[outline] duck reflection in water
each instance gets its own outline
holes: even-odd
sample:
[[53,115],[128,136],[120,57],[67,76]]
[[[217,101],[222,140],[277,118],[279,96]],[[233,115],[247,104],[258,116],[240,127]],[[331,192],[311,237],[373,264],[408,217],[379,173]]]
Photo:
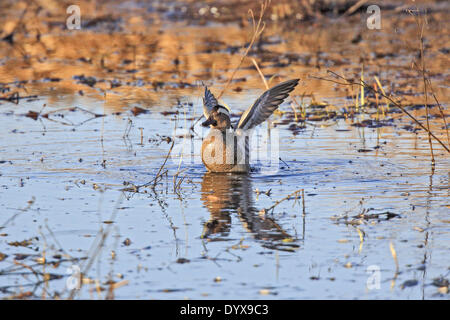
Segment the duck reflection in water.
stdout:
[[[258,210],[254,205],[254,194],[251,179],[248,175],[243,174],[206,172],[203,178],[201,189],[201,199],[210,212],[210,217],[209,221],[205,223],[202,238],[207,238],[213,240],[225,240],[231,231],[233,213],[237,216],[245,229],[253,235],[255,239],[261,241],[263,246],[271,249],[286,250],[291,251],[299,247],[296,243],[290,241],[293,237],[286,232],[275,220],[267,216],[260,215]],[[283,241],[285,239],[289,239],[289,241]]]

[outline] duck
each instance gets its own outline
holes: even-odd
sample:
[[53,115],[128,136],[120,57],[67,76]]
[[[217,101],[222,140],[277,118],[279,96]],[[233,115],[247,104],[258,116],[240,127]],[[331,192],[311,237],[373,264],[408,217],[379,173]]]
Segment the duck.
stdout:
[[234,125],[231,121],[230,109],[219,104],[217,100],[210,90],[205,86],[203,101],[203,114],[206,119],[201,125],[210,128],[208,135],[203,140],[201,150],[201,155],[202,161],[208,172],[225,173],[246,173],[250,172],[250,148],[249,143],[251,134],[253,129],[268,119],[272,114],[297,86],[300,79],[291,79],[274,86],[263,93],[241,116]]

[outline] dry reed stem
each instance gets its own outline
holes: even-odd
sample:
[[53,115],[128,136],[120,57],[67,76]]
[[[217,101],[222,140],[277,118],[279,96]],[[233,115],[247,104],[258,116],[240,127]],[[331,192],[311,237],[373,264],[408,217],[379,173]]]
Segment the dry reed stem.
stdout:
[[[362,108],[365,104],[365,97],[364,86],[360,86],[361,92],[360,91],[361,106]],[[362,65],[361,74],[361,79],[360,77],[361,83],[364,82],[364,76],[363,72],[364,70]]]
[[303,212],[303,216],[307,215],[306,214],[305,208],[306,210],[305,204],[305,200],[304,189],[302,189],[302,202]]
[[[171,154],[175,141],[175,137],[173,137],[171,146],[167,154],[163,163],[159,169],[154,179],[142,185],[134,185],[133,184],[132,189],[128,188],[122,189],[122,191],[126,191],[139,192],[139,189],[143,187],[147,187],[151,185],[152,185],[153,190],[156,186],[156,185],[165,174],[167,174],[168,170],[163,171],[163,170],[168,159]],[[175,127],[176,129],[176,125],[175,123]]]
[[431,93],[435,101],[438,106],[439,111],[443,120],[445,129],[446,129],[447,140],[450,147],[450,142],[449,129],[447,123],[446,118],[443,112],[443,109],[436,96],[431,85],[431,81],[430,83]]
[[[377,76],[375,76],[375,79],[380,90],[383,94],[383,95],[387,95],[386,94]],[[389,111],[389,103],[388,99],[385,98],[386,104],[386,110]],[[383,113],[383,116],[385,116],[385,112],[383,107],[382,109]]]
[[[174,140],[172,140],[172,144],[170,148],[168,153],[167,154],[165,159],[156,176],[153,181],[154,182],[153,185],[155,187],[158,181],[158,179],[160,176],[160,174],[166,163],[169,157],[174,146]],[[148,186],[148,184],[143,185],[146,186]]]
[[305,91],[302,95],[301,100],[302,101],[301,105],[298,103],[294,96],[292,96],[292,100],[297,106],[300,110],[301,115],[302,119],[300,120],[305,121],[306,119],[306,106],[305,108],[303,100],[306,93]]
[[[434,92],[434,90],[430,79],[427,76],[426,80],[430,89],[430,93],[433,97],[437,105],[444,124],[444,128],[446,129],[447,141],[450,147],[450,140],[449,129],[447,123],[445,114],[444,114],[442,106],[438,100]],[[417,64],[414,62],[412,63],[418,68]]]
[[239,62],[239,63],[229,78],[225,86],[221,92],[216,99],[220,99],[229,86],[236,73],[255,42],[259,37],[262,33],[265,27],[265,23],[261,21],[267,8],[270,4],[271,0],[265,0],[261,5],[260,15],[257,24],[256,24],[254,15],[252,10],[250,8],[249,12],[252,18],[253,30],[253,34],[249,45],[246,49]]
[[378,92],[376,83],[374,83],[373,86],[375,93],[376,103],[377,111],[376,120],[379,121],[379,103],[378,94],[377,94]]
[[[180,171],[181,165],[183,158],[184,152],[184,148],[185,144],[183,142],[183,147],[181,153],[179,164],[177,170],[177,171],[173,177],[173,191],[176,192],[180,189],[182,181],[183,181],[186,176],[185,176],[182,178],[177,182],[178,176],[179,176],[181,172],[185,171],[187,169],[184,169]],[[183,105],[184,113],[184,126],[186,129],[187,125],[187,114],[185,105]],[[186,139],[186,135],[185,133],[184,139]]]
[[396,278],[398,277],[399,271],[399,265],[396,251],[392,242],[390,242],[389,247],[390,245],[390,250],[394,260],[396,267],[396,268],[395,272],[394,277],[391,282],[391,289],[394,287]]
[[128,137],[132,127],[133,123],[131,119],[129,117],[127,123],[123,136],[121,137],[124,138],[124,139]]
[[[304,195],[304,189],[299,189],[281,199],[276,201],[272,206],[266,209],[263,209],[265,213],[269,212],[269,211],[274,209],[274,208],[282,202],[289,199],[293,196],[295,195],[295,199],[297,200],[300,192],[302,192],[302,195]],[[304,196],[303,198],[303,206],[304,204]]]
[[429,116],[428,95],[427,81],[425,63],[424,50],[423,37],[425,24],[424,20],[414,16],[411,10],[408,10],[410,14],[412,14],[415,18],[418,30],[418,39],[420,43],[421,70],[420,71],[423,79],[426,114],[426,123],[428,131],[428,139],[430,148],[432,167],[434,171],[435,162],[432,142],[430,132]]
[[362,231],[357,227],[355,227],[358,233],[360,241],[360,244],[358,252],[360,254],[362,251],[364,240],[364,232]]
[[369,0],[360,0],[357,2],[346,11],[343,15],[344,17],[352,15],[354,13],[364,5]]

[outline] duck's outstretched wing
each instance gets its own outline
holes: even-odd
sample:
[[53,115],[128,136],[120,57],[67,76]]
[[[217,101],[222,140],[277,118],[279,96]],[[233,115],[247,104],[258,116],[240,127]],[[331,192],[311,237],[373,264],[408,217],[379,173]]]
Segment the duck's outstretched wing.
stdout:
[[293,79],[281,83],[268,90],[261,95],[255,102],[252,106],[245,111],[240,118],[236,127],[239,129],[248,130],[258,125],[266,120],[289,95],[290,92],[295,88],[298,83],[299,79]]
[[205,87],[205,91],[203,101],[203,110],[204,116],[207,120],[209,117],[209,115],[212,109],[217,105],[218,105],[218,101],[207,87]]

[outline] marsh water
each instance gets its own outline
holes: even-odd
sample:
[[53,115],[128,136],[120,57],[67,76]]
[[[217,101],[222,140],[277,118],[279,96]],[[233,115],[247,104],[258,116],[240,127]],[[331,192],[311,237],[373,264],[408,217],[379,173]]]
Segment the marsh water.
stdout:
[[[413,80],[419,93],[421,78],[411,78],[414,71],[397,67],[401,61],[407,66],[410,52],[382,46],[391,35],[388,27],[354,42],[360,19],[337,23],[339,28],[328,30],[323,24],[309,30],[300,42],[296,33],[279,26],[269,28],[258,52],[254,54],[268,80],[273,74],[284,80],[298,75],[303,81],[292,95],[302,106],[288,100],[260,131],[276,130],[279,159],[276,170],[268,172],[259,166],[246,175],[206,173],[196,146],[207,132],[197,120],[202,113],[203,80],[216,95],[221,92],[248,38],[248,28],[233,22],[199,25],[167,19],[147,21],[140,16],[119,21],[111,19],[103,23],[126,25],[128,29],[108,33],[87,27],[79,31],[45,30],[39,43],[24,44],[20,51],[14,44],[2,43],[0,74],[4,95],[19,91],[19,97],[0,101],[0,297],[25,298],[218,299],[448,299],[448,281],[450,273],[450,225],[449,180],[450,158],[444,149],[434,142],[436,166],[432,168],[427,134],[392,105],[376,108],[351,107],[360,88],[346,88],[308,76],[322,76],[328,66],[339,72],[355,73],[369,79],[377,75],[385,87],[396,86],[392,94],[403,95],[403,105],[424,123],[424,105],[419,94],[410,91]],[[247,61],[221,99],[233,110],[234,121],[265,89],[257,71]],[[440,36],[434,33],[429,45],[434,61],[429,65],[437,94],[444,109],[448,107],[448,75],[441,69],[446,60],[440,53],[445,44],[431,41]],[[445,142],[445,130],[435,104],[430,127]],[[394,52],[365,59],[363,72],[359,51],[375,49]],[[390,22],[405,33],[415,31],[401,28],[407,18],[392,14]],[[78,284],[77,270],[83,271],[83,280]],[[42,44],[48,50],[45,58],[41,57]],[[22,56],[21,50],[28,50],[28,59]],[[430,28],[440,29],[430,21]]]

